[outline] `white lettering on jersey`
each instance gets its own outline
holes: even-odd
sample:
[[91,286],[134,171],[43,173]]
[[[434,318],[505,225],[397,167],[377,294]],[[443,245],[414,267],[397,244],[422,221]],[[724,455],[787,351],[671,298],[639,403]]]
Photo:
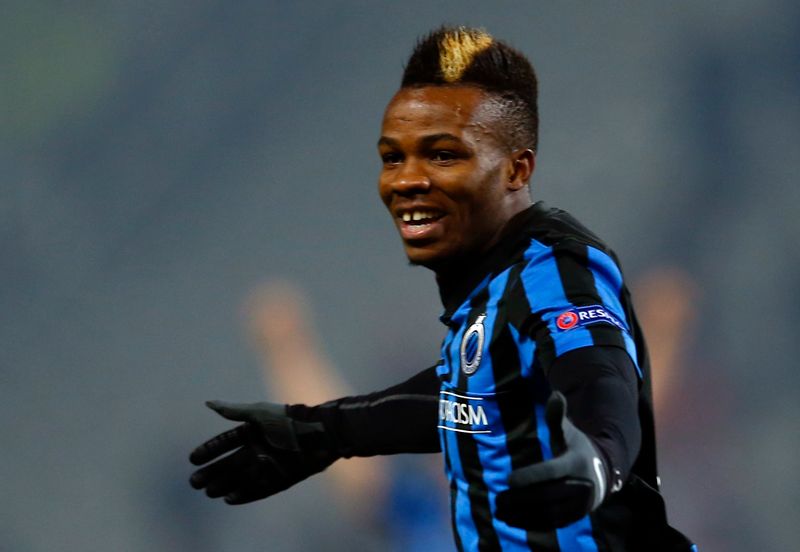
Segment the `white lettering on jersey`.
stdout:
[[479,398],[472,398],[448,393],[446,394],[457,398],[451,398],[446,396],[440,399],[439,406],[440,429],[469,433],[491,433],[488,421],[484,407],[480,404],[475,405],[457,399],[476,400],[483,400]]

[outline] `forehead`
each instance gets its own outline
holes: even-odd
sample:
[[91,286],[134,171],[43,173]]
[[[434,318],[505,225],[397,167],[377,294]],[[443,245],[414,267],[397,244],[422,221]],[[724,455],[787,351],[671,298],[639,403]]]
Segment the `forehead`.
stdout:
[[456,131],[472,130],[483,126],[485,115],[482,106],[487,98],[485,93],[480,88],[465,86],[432,86],[416,88],[401,88],[387,105],[383,120],[383,134],[434,131],[446,131],[452,133]]

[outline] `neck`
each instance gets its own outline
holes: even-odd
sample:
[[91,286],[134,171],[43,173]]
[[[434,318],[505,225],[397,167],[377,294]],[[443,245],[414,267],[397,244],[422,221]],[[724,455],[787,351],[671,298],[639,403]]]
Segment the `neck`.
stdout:
[[522,197],[516,194],[511,199],[510,204],[505,210],[505,215],[490,238],[483,245],[480,249],[474,251],[455,258],[451,257],[438,266],[427,266],[436,274],[437,281],[462,274],[464,268],[476,265],[504,238],[510,222],[518,215],[529,208],[534,204],[527,193]]
[[501,270],[511,262],[519,252],[524,250],[530,238],[529,228],[535,219],[545,207],[541,204],[520,211],[508,220],[491,244],[480,253],[449,260],[440,267],[435,269],[437,283],[446,313],[451,313],[486,276],[493,272]]

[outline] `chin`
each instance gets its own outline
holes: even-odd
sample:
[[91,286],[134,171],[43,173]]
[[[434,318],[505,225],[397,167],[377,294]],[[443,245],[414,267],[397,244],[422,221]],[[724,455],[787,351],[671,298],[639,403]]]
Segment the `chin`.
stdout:
[[421,266],[427,268],[431,268],[431,260],[423,257],[424,256],[411,255],[407,255],[408,262],[410,266]]
[[435,252],[427,250],[425,248],[405,246],[405,251],[409,264],[415,266],[421,266],[428,267],[431,262],[435,263],[438,256]]
[[428,249],[415,247],[406,247],[406,254],[410,265],[415,266],[421,266],[437,272],[448,265],[452,260],[453,256],[444,251],[432,251]]

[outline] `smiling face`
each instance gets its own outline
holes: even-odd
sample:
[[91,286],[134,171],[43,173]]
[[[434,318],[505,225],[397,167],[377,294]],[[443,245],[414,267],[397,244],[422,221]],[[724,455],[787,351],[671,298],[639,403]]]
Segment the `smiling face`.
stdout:
[[526,183],[533,169],[534,158],[531,150],[510,151],[503,138],[501,126],[485,92],[473,86],[431,86],[401,89],[390,102],[385,113],[378,147],[382,162],[379,191],[399,230],[409,261],[441,272],[452,262],[474,258],[487,250],[496,242],[503,227],[510,218],[530,204]]

